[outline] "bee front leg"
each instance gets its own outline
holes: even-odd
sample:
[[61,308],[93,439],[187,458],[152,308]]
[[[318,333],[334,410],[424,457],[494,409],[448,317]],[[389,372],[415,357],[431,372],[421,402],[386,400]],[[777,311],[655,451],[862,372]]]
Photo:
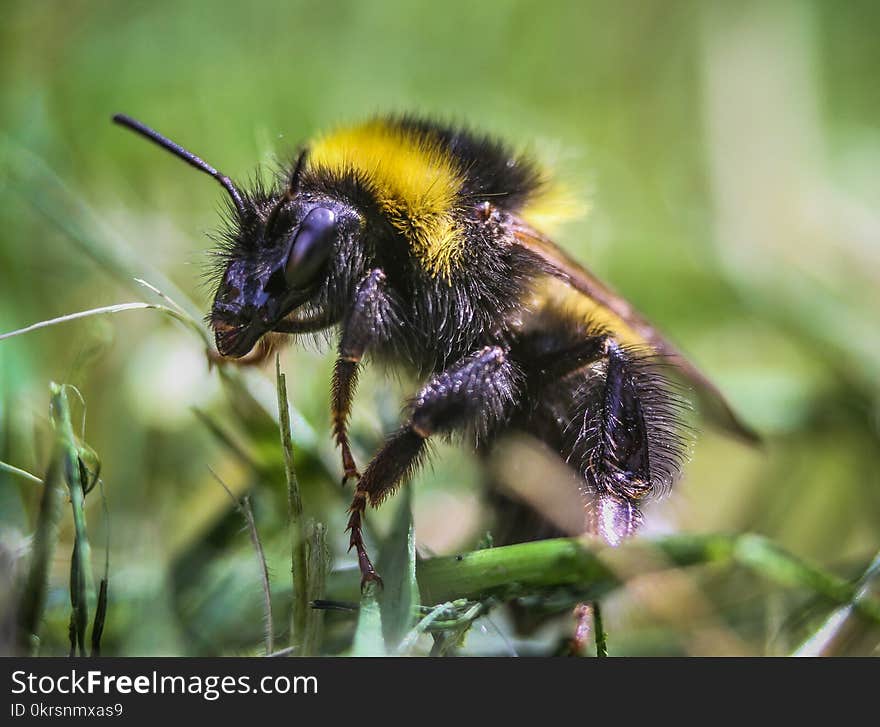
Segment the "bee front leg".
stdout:
[[427,439],[432,435],[473,429],[479,437],[487,435],[497,423],[504,420],[517,400],[518,373],[504,349],[494,346],[485,348],[467,357],[451,368],[434,376],[422,389],[411,403],[409,421],[390,437],[371,461],[359,481],[349,510],[350,547],[356,548],[363,581],[380,580],[365,549],[362,533],[362,518],[368,501],[374,508],[394,492],[400,484],[412,475],[425,455]]
[[379,341],[385,339],[397,318],[393,302],[385,289],[385,273],[379,269],[373,269],[359,283],[352,306],[343,322],[339,346],[339,353],[334,369],[332,387],[332,413],[334,438],[340,448],[344,473],[342,483],[360,477],[350,446],[348,435],[348,421],[358,378],[360,363],[367,349]]
[[355,460],[351,451],[347,428],[351,405],[358,378],[359,362],[339,357],[336,361],[333,374],[332,393],[332,403],[333,431],[336,443],[340,448],[343,469],[342,486],[346,484],[349,479],[356,479],[360,476]]

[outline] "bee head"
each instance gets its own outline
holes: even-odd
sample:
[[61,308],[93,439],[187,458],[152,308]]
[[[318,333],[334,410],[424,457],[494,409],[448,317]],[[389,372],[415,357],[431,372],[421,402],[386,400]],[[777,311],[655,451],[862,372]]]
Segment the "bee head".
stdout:
[[[294,198],[288,200],[283,198],[268,216],[262,235],[262,243],[243,255],[231,255],[217,290],[210,317],[218,350],[223,356],[240,357],[246,355],[261,337],[292,311],[312,299],[326,276],[327,265],[334,250],[339,231],[337,211],[321,204],[304,205]],[[279,225],[279,215],[274,211],[286,202],[295,208],[291,223]]]
[[242,194],[231,179],[191,152],[135,119],[118,113],[113,121],[141,135],[219,182],[230,196],[237,228],[232,236],[238,244],[228,259],[209,317],[218,350],[223,356],[240,357],[248,353],[258,340],[289,313],[312,298],[320,286],[338,236],[340,209],[301,199],[298,193],[299,179],[304,167],[306,153],[301,153],[294,166],[285,189],[264,215],[253,200]]

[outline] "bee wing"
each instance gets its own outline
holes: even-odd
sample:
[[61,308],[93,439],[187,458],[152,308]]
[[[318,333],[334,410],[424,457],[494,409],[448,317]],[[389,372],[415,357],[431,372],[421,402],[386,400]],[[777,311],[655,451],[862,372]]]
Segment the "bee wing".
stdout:
[[520,222],[513,226],[515,244],[537,257],[547,273],[563,282],[621,320],[642,339],[644,343],[676,367],[682,377],[694,386],[708,416],[718,425],[748,442],[755,444],[760,442],[760,436],[739,418],[716,385],[691,362],[629,303],[621,296],[573,259],[551,240],[527,225]]

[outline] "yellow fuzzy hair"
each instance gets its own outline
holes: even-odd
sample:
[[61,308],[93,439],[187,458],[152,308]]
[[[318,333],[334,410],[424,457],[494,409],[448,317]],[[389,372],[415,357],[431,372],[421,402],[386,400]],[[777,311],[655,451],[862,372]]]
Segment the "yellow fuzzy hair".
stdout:
[[533,310],[549,309],[558,311],[576,320],[586,322],[605,330],[623,345],[645,347],[647,343],[644,337],[635,330],[614,312],[570,285],[564,280],[551,276],[541,276],[533,289],[532,297],[528,302],[528,306]]
[[564,223],[583,216],[589,211],[589,206],[573,196],[570,189],[554,180],[550,179],[548,175],[544,174],[542,184],[535,194],[529,197],[519,214],[522,219],[535,229],[540,231],[546,235],[554,235]]
[[463,180],[454,160],[441,146],[424,139],[411,131],[389,125],[381,120],[374,120],[362,125],[340,129],[320,138],[309,147],[309,166],[337,173],[353,171],[370,183],[378,197],[379,206],[394,226],[405,235],[427,270],[436,275],[447,276],[463,245],[463,236],[455,224],[454,213],[456,198]]
[[[381,119],[375,119],[363,124],[339,129],[317,139],[309,147],[308,166],[335,174],[353,173],[368,182],[377,196],[380,209],[407,239],[426,270],[435,276],[448,277],[465,244],[464,233],[456,223],[455,206],[465,178],[455,159],[443,146],[410,129],[402,128]],[[547,178],[520,211],[520,216],[529,224],[546,233],[552,233],[563,222],[585,212],[584,206],[576,202],[566,189]]]

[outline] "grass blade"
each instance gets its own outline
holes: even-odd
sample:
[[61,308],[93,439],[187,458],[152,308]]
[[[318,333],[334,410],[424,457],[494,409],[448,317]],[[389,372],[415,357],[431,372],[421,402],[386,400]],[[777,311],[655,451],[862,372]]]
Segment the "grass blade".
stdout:
[[105,306],[78,312],[38,322],[0,335],[0,341],[37,330],[72,321],[95,316],[113,314],[133,310],[157,310],[181,322],[189,328],[197,331],[202,339],[206,335],[201,326],[192,319],[171,308],[163,305],[143,302],[131,302]]
[[[819,629],[797,649],[795,656],[870,655],[876,651],[880,631],[877,623],[864,618],[855,608],[853,602],[834,610]],[[880,593],[880,555],[879,553],[859,580],[855,597],[856,602],[876,598]]]
[[33,654],[37,652],[39,643],[38,632],[45,608],[49,566],[52,560],[57,542],[57,531],[62,509],[63,487],[62,470],[57,451],[59,447],[56,444],[56,452],[47,472],[36,525],[29,569],[18,607],[18,647],[21,654]]
[[56,547],[63,495],[63,489],[66,483],[73,508],[76,538],[71,566],[71,600],[74,611],[71,616],[72,642],[84,645],[84,616],[87,612],[85,585],[91,573],[89,558],[90,552],[85,534],[85,520],[82,504],[84,499],[78,450],[70,419],[70,409],[65,387],[52,383],[51,388],[51,413],[55,434],[55,446],[51,463],[46,477],[35,534],[31,563],[19,606],[19,649],[24,653],[35,653],[38,643],[38,631],[45,607],[49,567]]
[[234,506],[243,517],[259,564],[264,605],[265,643],[265,652],[267,656],[274,653],[274,629],[271,596],[271,587],[269,573],[265,554],[256,524],[249,496],[238,499],[216,473],[209,469],[214,478],[228,495]]
[[595,639],[596,651],[596,656],[600,658],[608,656],[607,641],[607,636],[603,626],[603,621],[601,611],[601,607],[599,601],[593,601],[590,605],[592,612],[593,627]]
[[375,581],[368,581],[364,586],[360,604],[359,615],[352,648],[351,655],[365,657],[386,655],[385,643],[382,631],[382,619],[377,594],[380,587]]
[[[307,532],[308,604],[323,600],[325,594],[327,574],[330,566],[330,556],[326,537],[327,533],[324,524],[310,521]],[[324,610],[310,607],[307,612],[302,650],[303,656],[312,656],[320,653],[323,635]]]
[[303,523],[303,506],[298,482],[294,466],[294,457],[285,376],[281,371],[279,358],[276,354],[276,378],[280,431],[288,493],[288,511],[291,549],[292,593],[293,600],[291,614],[290,644],[299,654],[302,648],[308,610],[307,562]]
[[105,576],[100,582],[96,610],[92,628],[91,643],[91,656],[100,656],[100,648],[106,616],[108,600],[108,580]]
[[16,475],[33,483],[41,485],[43,484],[43,480],[27,471],[4,462],[0,461],[0,470]]
[[378,596],[382,620],[382,626],[387,650],[390,654],[396,651],[401,641],[412,627],[415,612],[419,602],[419,594],[416,576],[415,542],[411,511],[411,487],[404,487],[400,495],[398,507],[390,532],[382,548],[377,564],[378,573],[383,574],[384,586]]

